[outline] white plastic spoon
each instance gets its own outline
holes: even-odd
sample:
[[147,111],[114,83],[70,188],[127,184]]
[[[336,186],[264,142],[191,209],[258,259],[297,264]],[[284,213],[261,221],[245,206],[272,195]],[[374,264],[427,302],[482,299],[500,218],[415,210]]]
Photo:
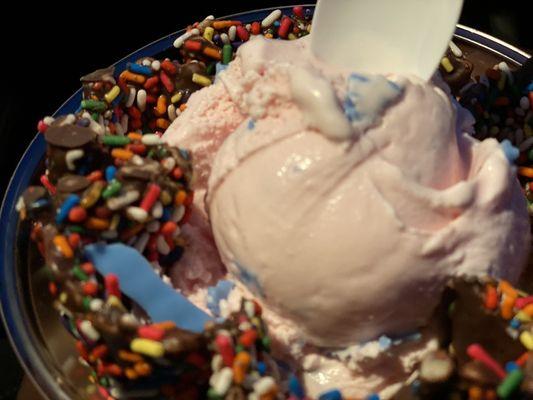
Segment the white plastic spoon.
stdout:
[[402,74],[414,74],[428,81],[436,69],[453,33],[461,11],[463,0],[319,0],[316,8],[311,35],[311,48],[316,56],[332,64],[347,68],[355,72],[381,74],[391,73]]

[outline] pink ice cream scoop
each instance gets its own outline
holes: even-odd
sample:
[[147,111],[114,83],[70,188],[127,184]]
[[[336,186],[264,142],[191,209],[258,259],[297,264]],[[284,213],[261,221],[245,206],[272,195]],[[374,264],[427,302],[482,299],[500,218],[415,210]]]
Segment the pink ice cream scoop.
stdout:
[[[463,132],[469,127],[456,123],[457,112],[448,95],[434,85],[412,77],[358,75],[328,67],[312,57],[306,40],[283,42],[257,38],[240,48],[236,59],[219,77],[216,84],[193,95],[186,111],[164,136],[171,143],[191,148],[200,176],[197,190],[207,190],[205,206],[221,258],[228,270],[277,314],[294,322],[308,342],[319,346],[340,347],[375,338],[382,334],[399,335],[414,331],[425,324],[437,304],[441,290],[449,277],[462,274],[482,275],[487,273],[516,282],[526,259],[529,240],[529,225],[525,202],[511,166],[496,140],[476,141]],[[198,206],[204,207],[202,196],[197,196]]]

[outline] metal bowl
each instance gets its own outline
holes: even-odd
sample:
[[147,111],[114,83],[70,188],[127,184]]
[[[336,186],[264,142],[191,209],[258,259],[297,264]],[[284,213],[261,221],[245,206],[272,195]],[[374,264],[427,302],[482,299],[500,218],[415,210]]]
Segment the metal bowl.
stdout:
[[[20,223],[15,207],[18,198],[29,184],[37,180],[45,151],[45,142],[42,135],[36,135],[21,159],[12,177],[4,199],[0,215],[0,293],[2,316],[13,347],[26,372],[44,397],[53,400],[84,399],[100,399],[96,389],[88,380],[89,370],[79,364],[73,338],[67,333],[51,303],[47,288],[47,280],[42,261],[29,241],[28,227]],[[520,66],[530,55],[487,34],[459,24],[455,34],[456,40],[470,58],[475,60],[478,73],[500,61],[505,61],[514,66]],[[124,70],[127,63],[145,56],[162,56],[175,54],[172,44],[174,39],[184,31],[179,31],[162,38],[136,51],[115,64],[118,71]],[[246,23],[263,18],[274,9],[262,9],[229,16],[226,18],[238,19]],[[57,115],[74,112],[78,107],[81,97],[81,90],[77,90],[57,111]],[[289,13],[292,7],[281,7],[285,13]]]

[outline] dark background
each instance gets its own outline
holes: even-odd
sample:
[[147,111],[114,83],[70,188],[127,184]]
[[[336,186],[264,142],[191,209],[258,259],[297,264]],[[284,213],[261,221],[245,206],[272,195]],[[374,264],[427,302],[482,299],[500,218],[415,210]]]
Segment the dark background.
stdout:
[[[10,3],[10,9],[2,11],[0,17],[0,125],[0,194],[2,194],[19,158],[36,132],[36,123],[42,116],[52,114],[79,86],[79,77],[96,69],[109,65],[145,44],[184,27],[188,24],[212,14],[219,17],[227,14],[259,8],[302,3],[299,1],[270,0],[238,2],[224,1],[174,2],[173,6],[168,2],[107,2],[72,3],[68,6],[55,5],[48,2],[38,5],[20,1],[16,4]],[[496,1],[466,0],[460,22],[491,34],[525,49],[533,50],[533,33],[528,12],[523,8],[526,2],[519,0]],[[0,325],[0,400],[13,398],[20,378],[20,372],[8,348]]]

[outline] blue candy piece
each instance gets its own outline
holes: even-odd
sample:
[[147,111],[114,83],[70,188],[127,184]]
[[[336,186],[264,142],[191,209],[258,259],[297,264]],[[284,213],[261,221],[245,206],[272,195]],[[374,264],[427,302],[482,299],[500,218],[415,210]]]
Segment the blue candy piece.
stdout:
[[366,400],[380,400],[380,396],[377,394],[372,394],[368,396],[367,396]]
[[512,164],[519,158],[520,153],[519,149],[513,146],[511,142],[507,139],[506,139],[501,142],[502,151],[503,150],[505,154],[505,155],[511,165]]
[[340,391],[336,389],[334,389],[326,392],[325,392],[319,396],[319,400],[344,400]]
[[266,364],[263,362],[259,361],[256,366],[258,373],[262,376],[264,376],[266,372]]
[[72,194],[68,196],[59,209],[56,216],[56,223],[60,224],[61,223],[68,217],[68,214],[72,208],[79,204],[80,200],[79,196]]
[[139,74],[147,76],[151,76],[153,73],[151,67],[138,64],[134,63],[128,63],[128,70],[133,73]]
[[220,316],[220,309],[219,304],[221,300],[227,299],[231,291],[235,286],[233,282],[225,280],[220,280],[216,285],[208,288],[207,306],[213,315]]
[[300,382],[297,377],[293,374],[291,374],[288,385],[290,394],[291,394],[299,399],[303,399],[305,397],[305,393],[303,388]]
[[384,335],[383,335],[379,337],[378,342],[380,346],[381,349],[386,350],[390,348],[392,344],[392,340],[388,337]]
[[180,328],[195,332],[202,332],[206,322],[213,320],[210,316],[198,308],[182,295],[161,280],[147,260],[136,250],[126,245],[117,243],[109,245],[99,244],[90,245],[85,247],[85,255],[93,263],[100,274],[105,275],[112,273],[118,276],[122,292],[144,309],[155,323],[167,321],[173,321]]
[[505,371],[508,372],[508,373],[518,369],[520,369],[520,368],[515,362],[511,361],[505,364]]
[[108,166],[105,171],[105,175],[106,179],[108,182],[112,181],[115,177],[117,170],[118,169],[114,166]]
[[521,325],[521,323],[519,319],[513,318],[510,322],[510,327],[514,329],[518,329]]

